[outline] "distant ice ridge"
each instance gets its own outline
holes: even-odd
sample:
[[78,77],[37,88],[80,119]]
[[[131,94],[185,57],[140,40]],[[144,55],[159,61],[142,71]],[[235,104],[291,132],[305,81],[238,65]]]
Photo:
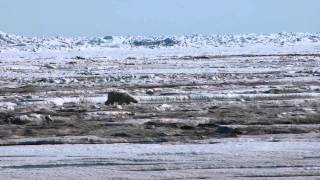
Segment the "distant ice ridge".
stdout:
[[36,51],[41,49],[52,50],[72,49],[83,48],[123,48],[127,49],[138,48],[147,48],[151,49],[162,48],[204,48],[227,47],[244,47],[256,45],[277,47],[310,44],[315,44],[318,46],[320,43],[320,33],[285,33],[263,34],[253,34],[231,35],[198,35],[176,36],[108,36],[97,38],[88,38],[84,37],[80,38],[49,37],[27,37],[8,34],[0,32],[0,49],[17,49],[23,51]]

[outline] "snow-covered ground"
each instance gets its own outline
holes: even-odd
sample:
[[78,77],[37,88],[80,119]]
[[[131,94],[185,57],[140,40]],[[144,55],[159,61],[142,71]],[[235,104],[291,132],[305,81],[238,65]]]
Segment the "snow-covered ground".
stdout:
[[227,142],[215,144],[148,144],[123,144],[101,145],[62,145],[28,146],[0,147],[0,179],[98,179],[110,179],[114,178],[135,179],[196,179],[200,178],[211,179],[245,179],[250,178],[271,179],[286,179],[290,178],[299,179],[316,179],[320,177],[320,169],[319,165],[320,159],[320,142],[311,142],[307,139],[296,141],[288,139],[279,142],[261,141],[257,141],[253,139],[246,139],[236,142]]
[[[0,147],[0,179],[59,179],[63,178],[76,179],[105,179],[109,177],[122,178],[168,179],[177,178],[211,178],[267,179],[272,178],[317,179],[320,175],[319,163],[320,71],[320,33],[286,33],[268,34],[167,36],[155,37],[124,37],[106,36],[101,38],[25,37],[0,33],[0,145],[50,144],[64,144],[66,145],[16,146]],[[137,99],[139,103],[119,106],[115,105],[105,105],[109,91],[120,91],[125,90]],[[159,143],[151,144],[67,145],[65,144],[128,143]]]

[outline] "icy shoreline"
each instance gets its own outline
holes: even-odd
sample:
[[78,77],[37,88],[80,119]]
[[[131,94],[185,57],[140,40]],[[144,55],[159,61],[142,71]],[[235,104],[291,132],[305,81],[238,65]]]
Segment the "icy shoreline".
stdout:
[[[166,179],[183,178],[197,179],[201,178],[238,179],[257,178],[319,178],[320,84],[320,48],[319,34],[291,34],[265,35],[265,40],[258,35],[255,40],[251,36],[228,37],[219,43],[219,38],[187,37],[182,39],[163,37],[152,38],[138,37],[120,40],[117,46],[111,47],[116,38],[107,36],[105,40],[97,39],[91,44],[91,39],[81,39],[82,43],[76,44],[77,40],[62,38],[27,38],[2,34],[0,40],[0,146],[0,179],[59,179],[64,178],[75,179],[103,179],[107,177],[122,178]],[[138,103],[130,104],[105,104],[111,91],[124,91],[138,99]]]

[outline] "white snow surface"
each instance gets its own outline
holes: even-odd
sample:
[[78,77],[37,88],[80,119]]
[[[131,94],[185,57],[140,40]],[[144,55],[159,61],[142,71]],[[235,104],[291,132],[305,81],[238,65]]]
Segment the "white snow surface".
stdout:
[[142,155],[164,155],[169,155],[190,154],[197,155],[214,153],[219,154],[232,154],[238,152],[247,153],[269,151],[299,151],[320,152],[319,142],[282,142],[278,143],[270,142],[239,142],[237,143],[207,144],[188,144],[184,145],[158,144],[114,144],[92,145],[51,145],[29,146],[15,146],[1,147],[0,150],[2,156],[32,156],[57,157],[73,156],[78,157],[82,156],[87,157],[103,156],[104,157],[133,157],[137,158]]
[[75,56],[92,57],[117,58],[124,59],[129,57],[134,58],[157,58],[162,57],[179,56],[226,55],[238,55],[249,54],[253,55],[270,54],[289,54],[296,53],[303,54],[318,53],[320,50],[320,33],[284,33],[262,34],[250,34],[234,35],[230,34],[224,35],[197,35],[175,36],[108,36],[97,38],[77,37],[79,38],[51,37],[27,37],[9,34],[0,32],[0,57],[14,58],[21,57],[25,58],[30,56],[34,57],[49,58],[54,54],[56,55],[59,52],[61,59]]

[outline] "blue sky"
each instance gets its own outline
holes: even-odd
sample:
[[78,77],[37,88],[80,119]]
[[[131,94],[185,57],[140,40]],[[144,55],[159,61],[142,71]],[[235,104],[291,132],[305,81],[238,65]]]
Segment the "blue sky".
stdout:
[[0,31],[29,36],[53,36],[57,35],[72,36],[92,36],[115,35],[169,35],[194,34],[196,33],[207,34],[241,33],[284,32],[320,32],[320,0],[0,0]]

